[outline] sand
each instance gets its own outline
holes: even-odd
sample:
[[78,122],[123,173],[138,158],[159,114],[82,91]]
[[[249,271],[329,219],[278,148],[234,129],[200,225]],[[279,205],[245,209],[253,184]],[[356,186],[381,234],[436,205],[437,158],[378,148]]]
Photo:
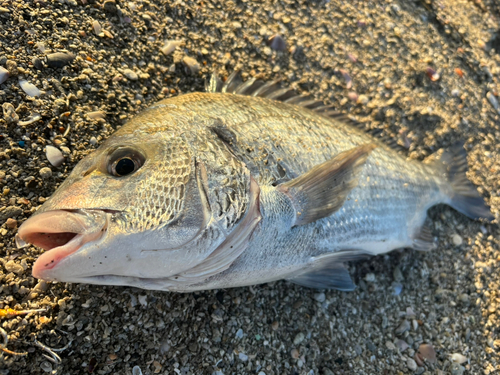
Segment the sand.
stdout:
[[[498,83],[500,78],[500,6],[494,1],[323,1],[319,2],[183,1],[96,2],[83,0],[37,1],[0,1],[0,81],[8,77],[0,86],[3,115],[0,125],[0,308],[27,309],[44,308],[45,312],[1,320],[10,350],[29,353],[25,356],[1,355],[0,374],[219,374],[491,374],[499,372],[499,275],[496,271],[500,258],[498,225],[472,221],[446,206],[433,207],[429,213],[439,248],[426,254],[406,249],[349,265],[358,288],[353,292],[309,290],[284,281],[250,287],[189,294],[154,292],[122,287],[107,287],[41,282],[31,276],[31,266],[42,250],[31,247],[17,249],[14,242],[15,229],[55,191],[78,161],[136,113],[160,99],[202,89],[212,70],[224,77],[239,68],[246,77],[281,78],[284,84],[323,100],[405,146],[410,157],[419,159],[462,140],[469,155],[469,178],[476,183],[498,219],[500,207],[500,172]],[[52,166],[44,152],[48,145],[60,149],[65,159],[60,167]],[[59,351],[60,360],[49,361],[35,340]],[[163,49],[165,40],[181,41],[179,46],[169,44]]]

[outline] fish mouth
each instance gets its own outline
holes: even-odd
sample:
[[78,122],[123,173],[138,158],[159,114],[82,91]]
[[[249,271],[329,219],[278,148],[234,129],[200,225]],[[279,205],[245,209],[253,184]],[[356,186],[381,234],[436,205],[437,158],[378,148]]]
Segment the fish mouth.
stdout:
[[16,236],[16,243],[18,247],[23,247],[28,243],[46,250],[37,260],[33,267],[33,276],[40,279],[49,280],[54,280],[50,275],[50,271],[59,264],[62,260],[80,249],[87,244],[97,242],[103,239],[107,231],[111,214],[108,210],[55,210],[37,214],[29,219],[21,225]]

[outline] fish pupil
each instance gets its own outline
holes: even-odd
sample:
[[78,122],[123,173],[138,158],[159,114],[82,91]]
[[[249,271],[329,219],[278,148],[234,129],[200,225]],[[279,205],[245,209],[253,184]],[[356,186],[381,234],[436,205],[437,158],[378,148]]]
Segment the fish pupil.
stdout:
[[135,171],[135,164],[133,160],[129,158],[123,158],[117,162],[115,169],[118,176],[124,176],[129,174]]

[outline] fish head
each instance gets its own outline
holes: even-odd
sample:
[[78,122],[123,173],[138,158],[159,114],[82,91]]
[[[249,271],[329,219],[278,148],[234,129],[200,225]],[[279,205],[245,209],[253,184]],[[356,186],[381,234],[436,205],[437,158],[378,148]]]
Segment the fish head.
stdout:
[[[198,167],[189,144],[178,131],[172,130],[135,127],[129,124],[110,137],[101,147],[81,160],[66,180],[48,201],[30,218],[20,226],[17,236],[18,246],[29,243],[47,250],[35,261],[32,274],[37,278],[55,281],[87,283],[105,285],[130,285],[148,288],[149,281],[167,278],[193,267],[201,262],[223,241],[211,216],[206,190],[207,169]],[[142,122],[140,117],[135,122]]]

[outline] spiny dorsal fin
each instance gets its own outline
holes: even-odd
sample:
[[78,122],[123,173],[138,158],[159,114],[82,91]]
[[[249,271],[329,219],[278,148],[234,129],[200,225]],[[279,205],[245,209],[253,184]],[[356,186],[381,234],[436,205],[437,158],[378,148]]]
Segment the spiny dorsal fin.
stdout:
[[298,94],[293,88],[283,88],[278,80],[267,82],[253,78],[243,82],[240,71],[234,71],[224,83],[215,72],[212,74],[209,81],[205,85],[205,91],[211,93],[229,93],[239,95],[252,96],[261,97],[307,108],[321,115],[349,125],[353,126],[374,136],[383,143],[397,151],[406,151],[403,147],[397,144],[397,141],[385,135],[375,134],[370,130],[366,129],[364,124],[359,122],[345,114],[336,111],[332,105],[325,105],[323,101],[317,100],[308,95],[304,95]]
[[307,224],[331,215],[343,205],[348,195],[353,188],[357,186],[360,173],[365,162],[371,152],[377,145],[370,143],[362,145],[341,153],[329,160],[312,168],[306,173],[292,180],[278,186],[276,189],[288,196],[291,200],[296,213],[296,217],[293,226]]

